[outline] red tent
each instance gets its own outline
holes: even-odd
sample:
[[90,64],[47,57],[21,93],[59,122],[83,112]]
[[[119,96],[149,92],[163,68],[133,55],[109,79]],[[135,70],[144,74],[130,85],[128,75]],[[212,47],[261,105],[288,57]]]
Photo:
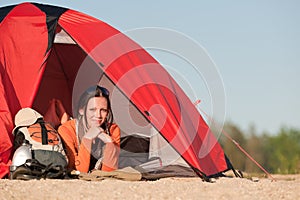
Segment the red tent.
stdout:
[[[47,110],[49,100],[56,98],[62,100],[68,113],[72,113],[72,103],[76,102],[77,95],[86,87],[93,84],[99,83],[114,91],[129,103],[129,114],[136,123],[150,124],[150,129],[156,130],[193,170],[199,175],[210,176],[228,170],[230,165],[221,147],[205,122],[193,104],[184,92],[162,66],[142,48],[126,36],[106,23],[82,13],[70,9],[34,3],[23,3],[21,4],[0,8],[0,132],[1,136],[0,147],[0,177],[3,178],[8,172],[8,168],[12,154],[12,133],[14,116],[18,110],[24,107],[32,107],[44,115]],[[128,132],[127,127],[121,126],[123,133]],[[121,109],[123,105],[114,105]]]

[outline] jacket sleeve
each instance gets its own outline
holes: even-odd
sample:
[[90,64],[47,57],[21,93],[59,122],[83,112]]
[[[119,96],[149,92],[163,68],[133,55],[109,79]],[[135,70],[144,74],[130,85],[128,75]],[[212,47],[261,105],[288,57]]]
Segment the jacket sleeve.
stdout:
[[79,148],[78,150],[78,143],[77,139],[76,134],[75,122],[70,123],[70,121],[59,127],[58,131],[64,143],[66,149],[66,153],[68,158],[68,169],[72,169],[77,170],[83,172],[88,172],[90,163],[90,159],[91,141],[86,139],[83,139]]
[[120,150],[120,128],[115,124],[113,124],[110,129],[111,137],[113,142],[109,143],[106,143],[103,154],[103,159],[102,166],[101,170],[106,171],[112,171],[118,169],[118,165]]

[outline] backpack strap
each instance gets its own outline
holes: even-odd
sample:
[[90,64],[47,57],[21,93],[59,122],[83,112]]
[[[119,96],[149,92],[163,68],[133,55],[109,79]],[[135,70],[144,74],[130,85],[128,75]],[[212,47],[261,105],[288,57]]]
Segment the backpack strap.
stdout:
[[48,135],[47,131],[48,133],[46,126],[45,127],[45,122],[43,120],[39,119],[37,122],[39,123],[41,127],[42,139],[42,144],[44,145],[48,144]]
[[[33,133],[30,131],[29,130],[30,127],[20,127],[18,130],[23,133],[24,136],[27,141],[31,144],[32,144],[32,149],[34,150],[38,149],[47,150],[53,151],[53,150],[57,151],[58,150],[63,149],[62,144],[60,138],[58,138],[58,144],[52,145],[47,139],[47,143],[46,145],[42,143],[42,134],[41,130],[42,130],[40,122],[39,124],[38,122],[34,128],[39,129],[35,131],[38,131],[40,134],[40,141],[37,141],[31,137]],[[49,134],[49,130],[47,128],[47,124],[43,123],[46,129],[47,138],[49,139],[48,132]],[[14,131],[15,133],[17,132],[15,131]]]
[[39,162],[38,160],[34,159],[27,159],[25,163],[17,168],[16,170],[11,172],[9,178],[12,179],[26,180],[35,179],[42,179],[40,178],[47,179],[45,178],[52,179],[61,179],[65,177],[67,172],[65,168],[64,168],[60,165],[56,165],[48,164],[50,165],[45,165]]

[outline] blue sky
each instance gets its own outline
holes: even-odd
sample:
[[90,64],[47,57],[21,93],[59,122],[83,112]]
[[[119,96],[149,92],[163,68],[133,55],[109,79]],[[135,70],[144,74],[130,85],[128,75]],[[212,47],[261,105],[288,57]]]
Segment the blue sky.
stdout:
[[[300,2],[295,0],[280,1],[276,0],[268,0],[240,1],[236,0],[220,1],[213,0],[209,1],[172,1],[168,0],[162,1],[102,1],[65,1],[53,0],[51,1],[34,1],[37,2],[51,4],[66,7],[83,12],[104,21],[123,32],[136,28],[151,27],[157,27],[171,29],[187,35],[201,45],[207,52],[216,65],[223,80],[226,97],[226,119],[235,123],[243,130],[247,131],[250,124],[254,124],[258,133],[265,131],[274,135],[281,126],[300,128],[300,81]],[[12,0],[1,0],[0,6],[13,4],[21,2]],[[158,55],[157,60],[171,66],[176,65],[166,56],[165,60],[161,61]],[[205,93],[197,92],[194,98],[205,99]],[[187,74],[192,79],[193,73]]]

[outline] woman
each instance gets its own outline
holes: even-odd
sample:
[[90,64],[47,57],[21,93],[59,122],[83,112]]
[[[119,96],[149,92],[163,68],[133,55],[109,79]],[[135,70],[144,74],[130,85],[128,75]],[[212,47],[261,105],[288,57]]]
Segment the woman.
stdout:
[[99,169],[105,171],[111,171],[117,169],[118,164],[120,141],[120,128],[115,124],[113,124],[113,115],[109,98],[109,93],[107,89],[97,85],[89,88],[80,97],[75,114],[75,119],[68,121],[59,127],[58,131],[61,137],[64,142],[68,158],[68,168],[83,172],[87,172],[95,169]]

